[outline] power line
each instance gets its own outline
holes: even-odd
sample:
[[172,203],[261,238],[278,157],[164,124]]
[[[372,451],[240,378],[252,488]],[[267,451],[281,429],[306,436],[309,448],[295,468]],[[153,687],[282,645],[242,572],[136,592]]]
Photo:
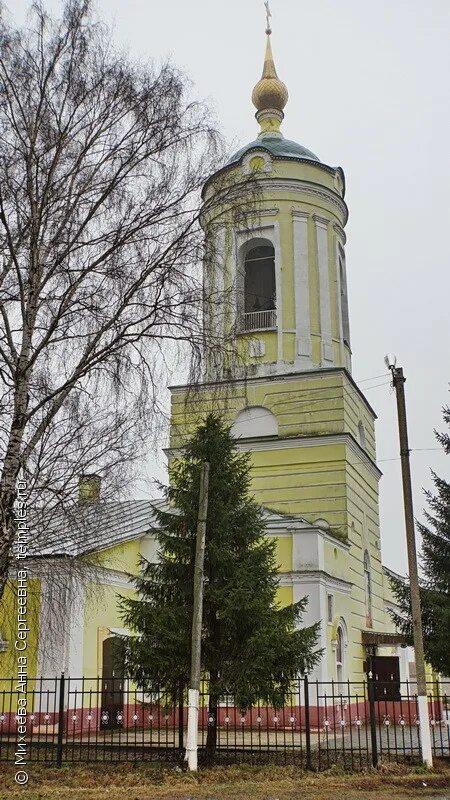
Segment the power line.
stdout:
[[390,374],[387,372],[383,373],[383,374],[360,380],[355,382],[359,385],[366,382],[380,378],[385,377],[386,377]]

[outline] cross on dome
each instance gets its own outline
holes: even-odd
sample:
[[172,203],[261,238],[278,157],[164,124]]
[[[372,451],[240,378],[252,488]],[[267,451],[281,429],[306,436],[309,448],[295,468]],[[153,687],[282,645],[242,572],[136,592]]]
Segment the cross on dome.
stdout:
[[257,110],[256,117],[264,132],[278,132],[284,116],[284,109],[288,100],[288,91],[285,85],[278,77],[274,62],[271,44],[271,30],[270,20],[272,16],[268,0],[265,3],[267,24],[266,31],[266,49],[262,76],[254,88],[252,95],[252,101]]

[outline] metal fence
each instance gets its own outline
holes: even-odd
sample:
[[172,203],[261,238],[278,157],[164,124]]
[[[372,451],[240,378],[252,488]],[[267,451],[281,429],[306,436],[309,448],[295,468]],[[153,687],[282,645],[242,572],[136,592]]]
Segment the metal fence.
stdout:
[[[204,763],[271,762],[297,765],[301,769],[324,770],[335,764],[355,770],[387,761],[414,762],[421,760],[417,699],[412,686],[405,684],[382,684],[371,680],[359,683],[313,682],[304,677],[295,682],[284,706],[279,709],[262,700],[246,710],[237,708],[231,695],[224,696],[215,710],[211,708],[207,680],[201,685],[199,721],[199,761]],[[75,679],[62,676],[51,679],[27,679],[26,735],[18,736],[18,727],[24,718],[18,710],[18,693],[15,679],[0,679],[0,761],[15,760],[19,751],[28,762],[34,761],[60,765],[67,762],[143,761],[182,762],[186,738],[187,720],[186,692],[184,688],[171,697],[162,687],[149,694],[120,679]],[[439,682],[428,686],[428,705],[433,753],[435,757],[448,758],[450,713],[448,697],[449,686]]]
[[277,323],[276,310],[272,309],[272,310],[259,311],[246,313],[242,315],[240,325],[241,331],[246,332],[261,330],[271,330],[276,329]]

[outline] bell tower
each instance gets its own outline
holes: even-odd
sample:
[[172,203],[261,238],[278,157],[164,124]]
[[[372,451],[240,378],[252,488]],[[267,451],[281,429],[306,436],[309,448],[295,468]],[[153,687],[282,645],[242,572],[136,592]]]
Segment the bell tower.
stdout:
[[229,423],[240,448],[251,453],[253,496],[280,519],[291,520],[276,534],[284,599],[295,601],[307,594],[311,599],[311,621],[322,619],[322,643],[329,659],[321,674],[340,679],[362,679],[365,655],[361,631],[365,628],[382,630],[386,624],[379,534],[378,485],[381,474],[376,464],[374,411],[352,377],[346,260],[345,255],[347,210],[343,169],[327,165],[305,146],[285,138],[281,129],[289,92],[277,73],[272,51],[272,30],[267,26],[263,74],[251,93],[260,130],[256,139],[238,150],[224,167],[209,178],[203,190],[203,221],[207,256],[204,266],[205,298],[205,339],[227,343],[227,348],[208,359],[203,379],[197,387],[172,386],[171,455],[176,454],[193,430],[212,409]]
[[[208,181],[204,190],[205,203],[211,202],[227,178],[230,183],[242,181],[244,195],[246,176],[249,205],[241,223],[237,220],[211,232],[210,252],[221,255],[205,263],[205,283],[208,290],[227,291],[224,301],[226,307],[219,323],[224,337],[235,336],[237,349],[241,357],[241,369],[235,368],[236,376],[245,372],[248,376],[279,375],[288,372],[337,367],[351,371],[351,359],[345,253],[345,226],[348,216],[345,200],[345,178],[341,168],[326,165],[310,150],[284,137],[280,129],[288,99],[287,87],[277,76],[271,45],[271,31],[268,27],[262,76],[253,89],[252,98],[260,131],[257,138],[234,154],[227,165]],[[218,316],[206,311],[206,327],[211,326],[217,335]]]

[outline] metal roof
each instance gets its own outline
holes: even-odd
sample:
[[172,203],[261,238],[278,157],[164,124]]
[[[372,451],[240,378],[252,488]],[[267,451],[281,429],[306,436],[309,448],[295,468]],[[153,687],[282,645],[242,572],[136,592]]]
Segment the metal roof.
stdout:
[[[118,502],[94,502],[75,505],[51,516],[41,530],[35,534],[29,548],[30,557],[49,557],[68,556],[73,557],[104,550],[135,539],[139,539],[157,529],[155,509],[168,509],[167,503],[163,498],[152,500],[133,500]],[[290,528],[293,524],[308,529],[320,527],[296,515],[284,514],[264,508],[264,514],[268,529]]]
[[302,145],[293,141],[283,138],[285,137],[264,135],[247,144],[231,157],[228,164],[234,163],[240,160],[244,154],[252,150],[258,150],[263,149],[267,150],[275,157],[310,160],[314,162],[320,163],[320,159],[311,151]]
[[30,557],[41,557],[61,555],[76,556],[106,549],[143,536],[150,532],[156,525],[155,507],[162,508],[166,505],[164,500],[135,500],[112,502],[101,502],[79,504],[54,514],[42,528],[41,532],[36,535],[29,549]]

